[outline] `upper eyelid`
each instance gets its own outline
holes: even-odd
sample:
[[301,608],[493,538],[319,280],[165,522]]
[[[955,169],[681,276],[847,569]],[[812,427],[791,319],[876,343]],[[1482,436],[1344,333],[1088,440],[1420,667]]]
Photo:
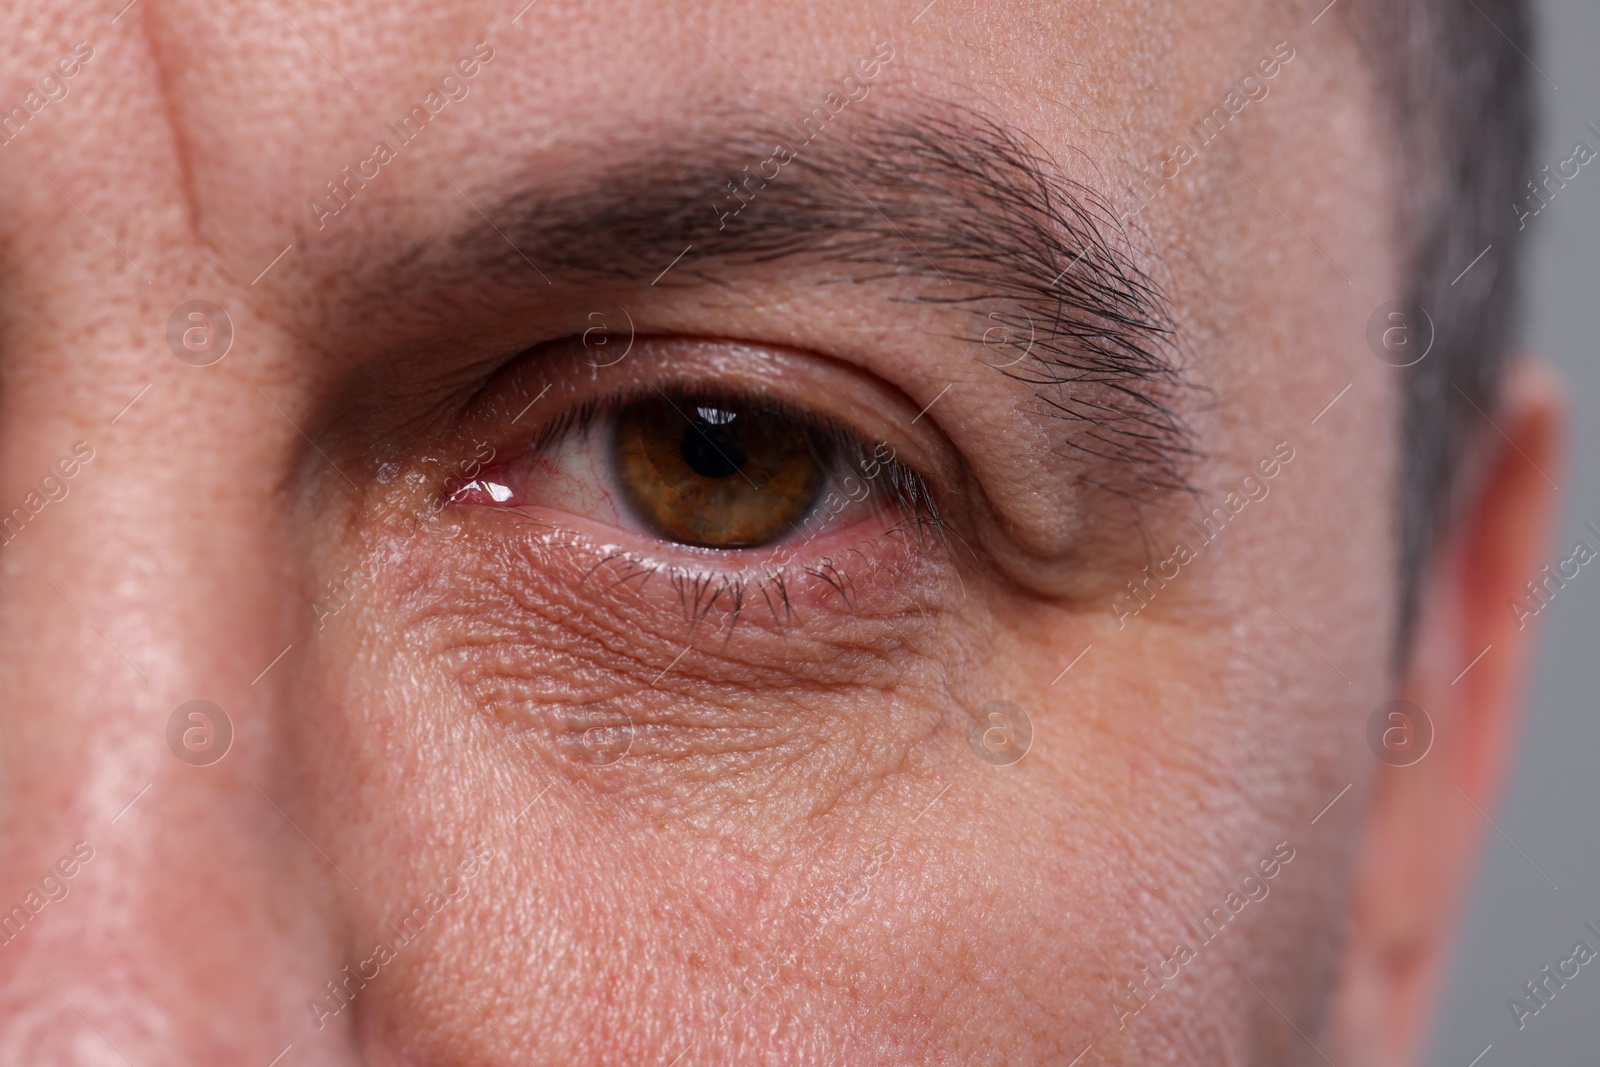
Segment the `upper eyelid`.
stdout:
[[590,426],[599,418],[613,415],[631,403],[663,396],[675,402],[684,397],[707,397],[746,404],[776,413],[824,433],[837,440],[864,443],[870,448],[879,442],[866,441],[868,435],[844,421],[785,398],[764,392],[759,393],[739,386],[697,381],[686,385],[674,385],[664,391],[658,382],[603,394],[565,408],[535,427],[527,437],[527,451],[538,452],[569,432]]
[[821,344],[802,347],[735,335],[659,333],[641,317],[637,342],[629,359],[609,371],[597,371],[574,333],[517,351],[481,384],[456,416],[447,453],[462,457],[473,451],[467,440],[488,438],[501,457],[541,451],[576,423],[591,421],[596,413],[662,392],[713,394],[760,404],[850,442],[845,452],[869,458],[879,445],[894,457],[892,484],[913,515],[950,518],[982,503],[965,495],[972,460],[947,433],[939,406],[916,418],[927,405],[877,373],[849,345],[837,356]]

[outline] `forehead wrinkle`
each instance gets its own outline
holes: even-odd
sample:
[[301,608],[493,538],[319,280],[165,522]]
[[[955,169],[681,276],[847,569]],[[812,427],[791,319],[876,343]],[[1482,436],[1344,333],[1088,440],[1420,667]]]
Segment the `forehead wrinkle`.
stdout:
[[143,44],[153,73],[152,82],[159,101],[160,114],[168,135],[173,164],[177,173],[177,191],[186,229],[192,238],[220,258],[221,251],[205,232],[201,222],[200,202],[195,183],[195,165],[190,117],[182,108],[178,74],[182,64],[193,60],[181,47],[189,43],[185,36],[179,34],[176,39],[182,43],[177,54],[173,54],[170,28],[164,22],[165,12],[157,7],[159,0],[140,0],[125,16]]

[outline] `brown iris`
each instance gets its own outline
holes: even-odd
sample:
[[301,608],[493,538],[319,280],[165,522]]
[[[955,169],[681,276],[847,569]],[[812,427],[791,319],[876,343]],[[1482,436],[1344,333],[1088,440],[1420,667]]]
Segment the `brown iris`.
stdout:
[[722,548],[751,547],[773,542],[793,528],[816,502],[826,477],[813,432],[797,420],[752,404],[709,398],[660,398],[633,403],[619,413],[612,447],[617,476],[632,512],[660,535],[689,545]]

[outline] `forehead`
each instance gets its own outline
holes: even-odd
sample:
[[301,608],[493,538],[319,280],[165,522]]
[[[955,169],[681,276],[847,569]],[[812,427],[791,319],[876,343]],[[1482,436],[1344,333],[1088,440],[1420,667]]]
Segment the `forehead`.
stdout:
[[[5,44],[3,91],[27,129],[8,146],[0,186],[38,209],[0,221],[10,256],[65,263],[14,281],[13,296],[80,261],[106,271],[104,238],[139,272],[224,279],[291,305],[322,300],[330,283],[457,225],[492,221],[493,191],[524,184],[555,191],[623,172],[647,185],[654,160],[707,145],[752,143],[774,131],[843,142],[875,119],[910,119],[948,105],[990,118],[1037,144],[1056,172],[1102,197],[1139,264],[1172,299],[1175,320],[1195,351],[1211,350],[1206,383],[1224,389],[1276,364],[1260,352],[1299,349],[1333,317],[1355,319],[1393,290],[1386,168],[1356,59],[1341,35],[1254,0],[1172,7],[897,1],[864,5],[653,0],[308,5],[291,0],[217,5],[139,0],[111,17],[63,7],[29,10]],[[703,206],[710,219],[747,174],[735,166]],[[38,248],[65,242],[73,256],[34,256]]]
[[[384,175],[386,195],[437,196],[442,176],[463,183],[487,168],[600,164],[617,138],[737,135],[740,125],[797,123],[877,56],[893,55],[869,81],[885,91],[876,106],[892,109],[912,95],[975,107],[1040,138],[1070,176],[1109,188],[1133,182],[1140,168],[1159,161],[1281,41],[1293,39],[1303,53],[1309,31],[1266,4],[1240,0],[1170,9],[964,2],[841,4],[642,0],[312,5],[294,2],[208,4],[137,0],[112,20],[59,5],[21,15],[26,31],[7,38],[5,99],[19,101],[81,40],[95,55],[67,85],[75,103],[36,117],[59,138],[99,143],[101,157],[125,163],[124,186],[168,184],[183,194],[197,227],[241,230],[311,221],[306,204],[335,176],[408,133],[400,121],[420,106],[430,111],[426,139],[404,145],[405,164]],[[1322,32],[1322,50],[1338,47]]]

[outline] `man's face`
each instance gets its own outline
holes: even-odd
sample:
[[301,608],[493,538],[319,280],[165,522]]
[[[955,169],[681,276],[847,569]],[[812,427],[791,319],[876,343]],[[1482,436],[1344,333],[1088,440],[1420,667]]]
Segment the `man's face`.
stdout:
[[51,880],[0,949],[7,1062],[326,1063],[1316,1063],[1358,823],[1374,766],[1363,735],[1370,712],[1393,695],[1395,389],[1361,339],[1371,310],[1398,291],[1391,164],[1359,62],[1341,29],[1256,2],[1128,11],[1078,4],[741,4],[710,0],[204,4],[141,0],[129,9],[15,8],[0,105],[23,108],[0,155],[0,505],[13,517],[0,558],[5,907]]

